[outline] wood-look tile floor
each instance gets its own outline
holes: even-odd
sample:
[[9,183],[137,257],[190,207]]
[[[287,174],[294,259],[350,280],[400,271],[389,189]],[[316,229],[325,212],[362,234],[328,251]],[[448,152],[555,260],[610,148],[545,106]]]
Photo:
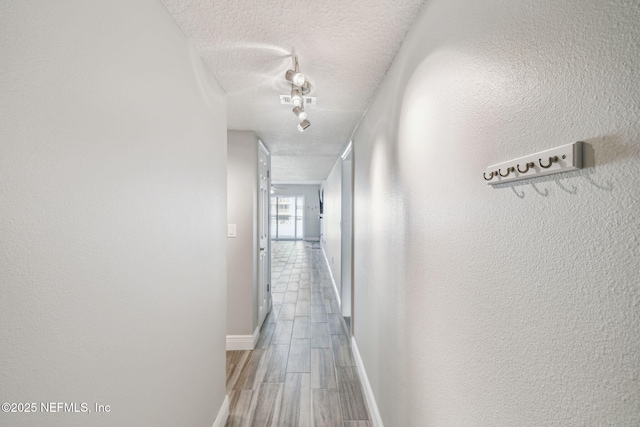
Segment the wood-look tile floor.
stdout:
[[321,250],[313,248],[311,244],[298,241],[273,241],[272,246],[272,294],[273,306],[264,323],[256,349],[252,351],[227,351],[227,393],[230,398],[230,416],[226,426],[266,426],[371,427],[370,420],[357,369],[351,350],[348,332],[339,311],[328,270]]

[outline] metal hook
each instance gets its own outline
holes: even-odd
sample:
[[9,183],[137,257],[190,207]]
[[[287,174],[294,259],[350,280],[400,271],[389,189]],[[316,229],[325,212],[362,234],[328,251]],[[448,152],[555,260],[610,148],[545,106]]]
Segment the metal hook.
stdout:
[[498,170],[498,174],[502,177],[507,177],[510,173],[515,171],[515,168],[513,167],[509,167],[507,168],[507,172],[504,176],[501,172],[501,169]]
[[529,169],[534,167],[536,165],[532,162],[529,162],[525,164],[526,168],[523,172],[519,167],[519,163],[516,167],[519,173],[523,174],[527,172],[528,172]]
[[542,168],[548,168],[552,166],[552,164],[558,161],[558,156],[551,156],[553,157],[549,157],[549,162],[546,166],[542,164],[542,159],[539,159],[539,163]]
[[495,176],[495,172],[493,171],[492,171],[487,179],[486,174],[487,173],[483,173],[483,176],[485,180],[490,181]]

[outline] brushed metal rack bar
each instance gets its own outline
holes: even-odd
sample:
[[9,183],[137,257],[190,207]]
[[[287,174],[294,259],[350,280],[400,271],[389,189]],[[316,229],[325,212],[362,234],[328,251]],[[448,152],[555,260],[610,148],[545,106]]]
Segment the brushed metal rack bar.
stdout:
[[490,166],[484,172],[483,177],[487,184],[492,185],[572,171],[577,170],[582,168],[582,162],[583,142],[579,141],[573,143],[564,145],[515,159]]

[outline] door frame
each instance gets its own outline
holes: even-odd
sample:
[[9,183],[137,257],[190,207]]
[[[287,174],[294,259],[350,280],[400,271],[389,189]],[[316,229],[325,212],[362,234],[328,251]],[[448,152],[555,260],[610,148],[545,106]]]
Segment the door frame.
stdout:
[[[257,164],[258,170],[258,225],[256,233],[258,240],[257,250],[258,266],[258,275],[257,282],[258,293],[257,297],[258,305],[256,308],[258,317],[258,328],[260,329],[267,315],[271,310],[272,306],[271,283],[271,241],[270,218],[270,200],[271,179],[270,175],[271,165],[271,156],[269,150],[258,137],[258,160]],[[261,171],[260,156],[261,151],[266,157],[266,175]],[[263,180],[265,181],[266,191],[266,200],[261,201],[266,205],[260,210],[261,198],[265,197],[261,192],[261,185]],[[265,295],[264,302],[266,305],[262,311],[260,309],[263,302],[260,299],[262,286],[264,286]],[[264,267],[264,272],[260,270],[261,255],[265,257],[267,263]],[[264,248],[262,248],[263,239],[266,240]],[[264,274],[264,283],[261,282],[262,279],[261,274]],[[263,255],[260,252],[265,251]]]
[[[341,180],[344,181],[345,177],[343,165],[345,161],[351,161],[351,166],[349,179],[350,193],[350,198],[349,202],[351,207],[348,218],[349,222],[349,232],[341,231],[341,289],[345,286],[342,273],[345,269],[345,260],[343,240],[346,236],[349,240],[347,247],[350,252],[350,256],[348,260],[349,266],[350,294],[350,326],[349,334],[353,337],[355,320],[355,294],[354,271],[354,260],[355,256],[354,249],[354,239],[355,235],[354,230],[354,216],[355,207],[354,203],[355,195],[355,157],[353,140],[350,140],[340,156],[341,168]],[[344,211],[343,206],[345,202],[345,197],[341,190],[341,223],[344,224]],[[343,182],[341,183],[342,190],[344,188]],[[343,312],[341,307],[341,317]]]

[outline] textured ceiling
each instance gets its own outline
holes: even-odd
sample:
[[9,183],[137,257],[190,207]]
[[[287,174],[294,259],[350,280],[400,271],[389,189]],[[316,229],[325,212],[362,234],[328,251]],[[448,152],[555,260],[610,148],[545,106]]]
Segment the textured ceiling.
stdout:
[[[354,1],[332,0],[320,1],[282,0],[260,1],[234,0],[161,0],[228,94],[228,129],[254,130],[272,152],[272,178],[276,181],[318,181],[326,178],[370,102],[401,44],[408,29],[425,0],[362,0]],[[317,104],[306,107],[311,125],[303,134],[296,129],[298,121],[291,111],[292,106],[280,105],[278,95],[290,93],[290,86],[283,77],[292,64],[291,53],[293,49],[298,56],[300,69],[314,86],[311,95],[317,97]]]

